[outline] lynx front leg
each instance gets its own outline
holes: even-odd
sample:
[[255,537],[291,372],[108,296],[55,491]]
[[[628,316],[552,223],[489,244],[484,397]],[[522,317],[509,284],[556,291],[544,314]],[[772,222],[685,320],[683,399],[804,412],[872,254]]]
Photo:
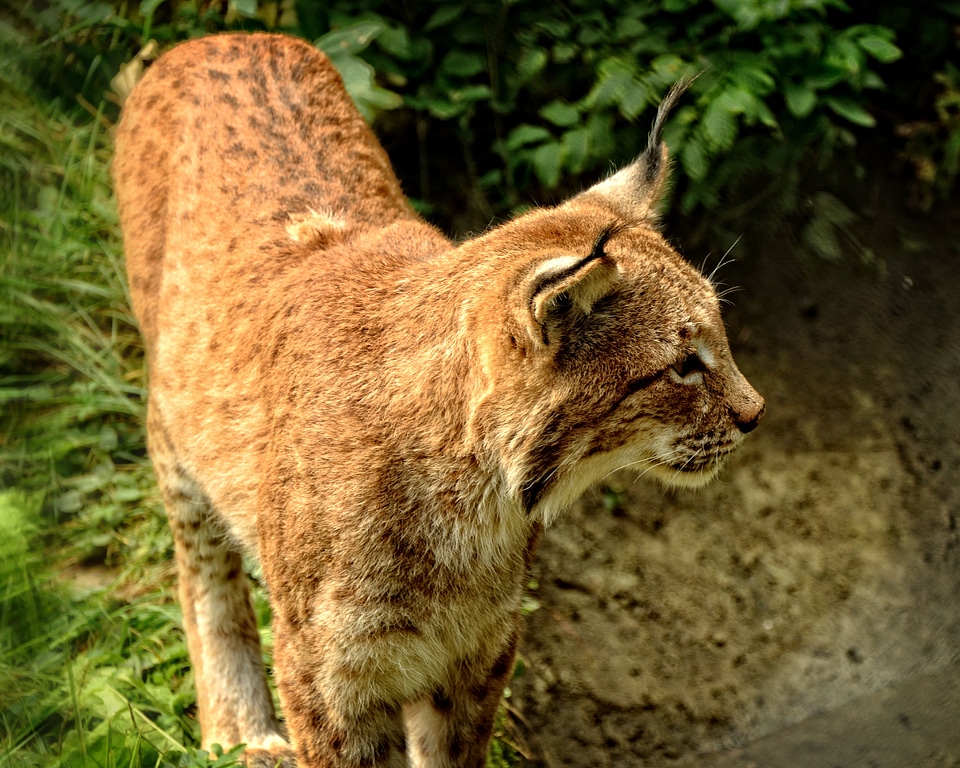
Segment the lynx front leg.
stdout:
[[327,642],[324,635],[309,625],[294,626],[282,618],[283,612],[274,604],[275,674],[283,705],[284,716],[295,748],[298,768],[407,768],[406,744],[400,707],[386,700],[371,673],[371,669],[349,665],[345,660],[336,656],[336,642]]
[[421,700],[405,707],[411,763],[417,768],[482,768],[485,764],[495,716],[504,690],[513,670],[519,634],[516,633],[498,654],[491,648],[491,655],[461,663],[444,686],[438,687],[430,698]]
[[203,746],[207,748],[216,743],[227,749],[242,742],[248,746],[244,759],[248,765],[274,766],[291,753],[289,746],[281,735],[266,678],[248,581],[242,570],[241,556],[224,540],[224,535],[212,518],[209,504],[191,479],[178,467],[168,443],[156,437],[161,431],[154,428],[151,432],[151,452],[174,536],[179,578],[179,591],[191,661],[194,670]]

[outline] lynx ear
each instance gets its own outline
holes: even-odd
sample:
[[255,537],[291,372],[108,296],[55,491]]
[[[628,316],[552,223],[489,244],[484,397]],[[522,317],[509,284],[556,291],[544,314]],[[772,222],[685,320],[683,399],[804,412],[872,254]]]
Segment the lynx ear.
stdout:
[[602,242],[598,241],[593,252],[588,257],[565,256],[555,257],[536,265],[527,278],[524,292],[525,304],[521,309],[523,323],[534,346],[538,348],[548,347],[560,340],[561,328],[575,316],[581,317],[589,315],[597,301],[609,293],[619,276],[617,266],[602,253]]
[[656,221],[659,217],[657,209],[666,189],[669,178],[669,164],[667,148],[662,139],[663,128],[671,110],[694,80],[684,79],[677,82],[669,91],[660,105],[644,151],[632,164],[582,193],[584,197],[599,195],[605,198],[627,222]]

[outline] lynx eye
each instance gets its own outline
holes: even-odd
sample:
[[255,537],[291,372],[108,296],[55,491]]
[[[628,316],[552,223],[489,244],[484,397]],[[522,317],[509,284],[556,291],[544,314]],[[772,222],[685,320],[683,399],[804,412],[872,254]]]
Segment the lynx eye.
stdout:
[[706,365],[697,353],[690,353],[672,366],[671,371],[680,381],[688,382],[689,379],[696,374],[703,374],[708,370]]

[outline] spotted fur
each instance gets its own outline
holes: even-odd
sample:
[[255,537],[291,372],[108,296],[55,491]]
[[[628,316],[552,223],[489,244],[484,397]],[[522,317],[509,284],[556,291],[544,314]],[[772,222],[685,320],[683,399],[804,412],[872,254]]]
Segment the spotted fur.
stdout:
[[[184,619],[196,680],[204,745],[246,743],[249,764],[296,763],[303,767],[482,766],[498,701],[513,668],[525,574],[541,528],[592,483],[623,466],[689,486],[707,481],[761,416],[763,403],[731,359],[712,286],[676,254],[656,230],[656,213],[669,168],[659,136],[667,108],[659,113],[649,146],[637,162],[556,208],[538,209],[457,246],[412,211],[378,142],[353,107],[328,59],[301,40],[261,34],[217,36],[185,43],[159,59],[132,92],[117,130],[114,172],[133,304],[143,332],[150,366],[149,445],[175,538]],[[285,725],[273,711],[246,579],[240,566],[242,549],[259,558],[274,610],[275,670]]]

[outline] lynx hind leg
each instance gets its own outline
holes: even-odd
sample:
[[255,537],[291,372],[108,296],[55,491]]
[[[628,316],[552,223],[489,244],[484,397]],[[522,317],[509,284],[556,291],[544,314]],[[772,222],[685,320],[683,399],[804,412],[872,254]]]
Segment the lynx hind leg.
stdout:
[[485,765],[495,717],[504,690],[513,672],[519,633],[497,652],[491,650],[490,655],[461,664],[445,685],[434,691],[432,696],[409,705],[404,710],[407,728],[411,765],[417,768],[481,768]]
[[211,506],[193,481],[179,466],[172,446],[157,418],[148,419],[150,450],[173,534],[179,578],[179,594],[196,688],[203,746],[209,749],[214,743],[228,749],[239,743],[247,744],[243,762],[251,766],[294,765],[291,751],[276,718],[264,668],[249,584],[242,568],[241,556],[229,543],[213,517]]

